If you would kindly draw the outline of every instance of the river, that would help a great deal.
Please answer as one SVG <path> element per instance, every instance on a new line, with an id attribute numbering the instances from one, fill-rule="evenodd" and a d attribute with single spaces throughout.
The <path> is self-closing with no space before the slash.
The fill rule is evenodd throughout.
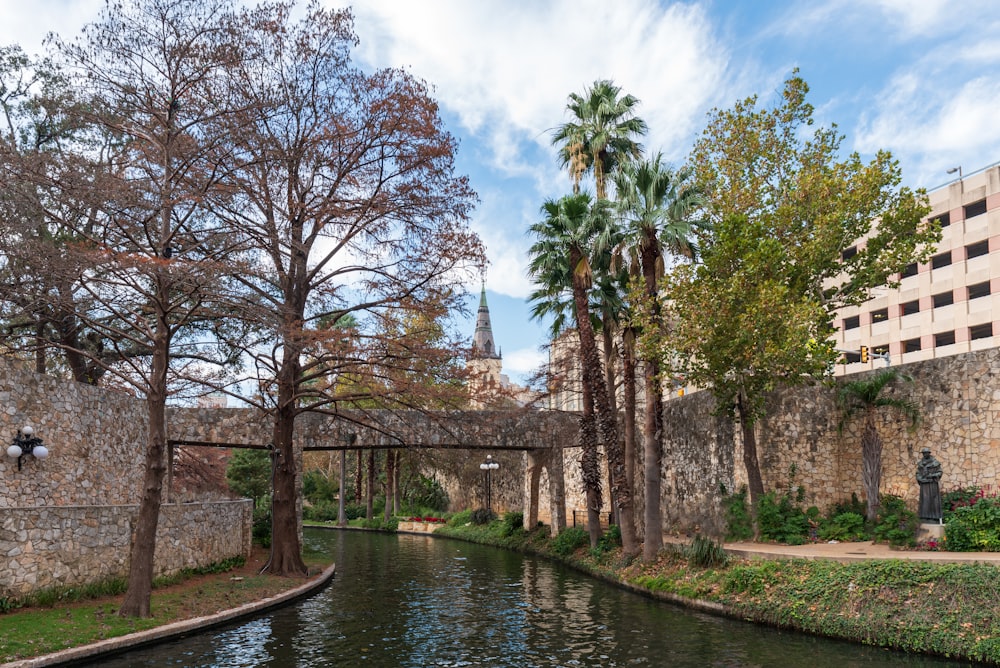
<path id="1" fill-rule="evenodd" d="M 337 564 L 337 575 L 328 587 L 308 599 L 248 621 L 89 664 L 103 667 L 176 666 L 209 668 L 366 666 L 373 667 L 594 667 L 645 666 L 742 668 L 747 667 L 807 666 L 811 668 L 966 666 L 970 664 L 903 654 L 763 627 L 695 612 L 627 592 L 546 560 L 452 540 L 427 536 L 310 529 L 304 535 L 309 548 L 328 552 Z"/>

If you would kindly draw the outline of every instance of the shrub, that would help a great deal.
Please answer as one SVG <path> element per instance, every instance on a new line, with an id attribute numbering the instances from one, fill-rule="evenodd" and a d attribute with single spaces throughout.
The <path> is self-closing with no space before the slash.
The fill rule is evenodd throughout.
<path id="1" fill-rule="evenodd" d="M 829 508 L 827 516 L 832 519 L 839 515 L 846 513 L 853 513 L 865 517 L 867 510 L 867 506 L 865 502 L 859 499 L 856 493 L 852 493 L 851 499 L 836 503 Z"/>
<path id="2" fill-rule="evenodd" d="M 818 536 L 824 540 L 851 541 L 864 540 L 867 536 L 864 516 L 855 512 L 842 512 L 824 522 L 818 530 Z"/>
<path id="3" fill-rule="evenodd" d="M 622 546 L 620 526 L 612 524 L 601 536 L 596 547 L 592 549 L 593 556 L 599 556 Z"/>
<path id="4" fill-rule="evenodd" d="M 365 517 L 367 510 L 365 506 L 360 504 L 345 504 L 345 515 L 348 520 L 353 520 Z"/>
<path id="5" fill-rule="evenodd" d="M 979 500 L 985 496 L 984 492 L 979 486 L 971 486 L 963 488 L 958 488 L 942 494 L 942 510 L 946 520 L 952 512 L 959 508 L 975 505 Z"/>
<path id="6" fill-rule="evenodd" d="M 580 527 L 568 527 L 551 540 L 551 548 L 554 553 L 561 556 L 568 556 L 579 548 L 586 546 L 589 542 L 589 535 L 587 531 Z"/>
<path id="7" fill-rule="evenodd" d="M 472 522 L 472 509 L 466 509 L 456 513 L 449 519 L 448 524 L 451 526 L 463 526 Z"/>
<path id="8" fill-rule="evenodd" d="M 919 525 L 919 520 L 914 512 L 908 509 L 903 499 L 894 495 L 887 494 L 880 497 L 880 506 L 876 523 L 871 532 L 875 540 L 888 542 L 892 546 L 916 546 L 916 532 Z"/>
<path id="9" fill-rule="evenodd" d="M 505 537 L 509 537 L 518 531 L 523 530 L 523 513 L 511 511 L 504 514 L 502 525 L 502 535 Z"/>
<path id="10" fill-rule="evenodd" d="M 722 504 L 725 515 L 727 531 L 726 538 L 733 540 L 746 540 L 753 537 L 753 523 L 747 502 L 747 489 L 744 484 L 737 493 L 727 494 L 725 486 L 721 486 Z"/>
<path id="11" fill-rule="evenodd" d="M 265 548 L 271 547 L 271 532 L 272 528 L 271 515 L 271 503 L 270 494 L 256 501 L 253 513 L 252 530 L 252 537 L 255 542 Z"/>
<path id="12" fill-rule="evenodd" d="M 945 524 L 945 533 L 948 549 L 954 551 L 1000 551 L 1000 504 L 995 498 L 980 498 L 975 504 L 955 508 Z"/>
<path id="13" fill-rule="evenodd" d="M 757 518 L 760 534 L 763 539 L 795 545 L 805 543 L 810 527 L 809 518 L 803 510 L 796 505 L 796 500 L 800 503 L 804 495 L 804 491 L 800 486 L 794 499 L 790 490 L 780 495 L 774 491 L 765 494 L 758 503 Z"/>
<path id="14" fill-rule="evenodd" d="M 472 523 L 476 525 L 486 525 L 492 522 L 495 516 L 491 509 L 479 508 L 472 512 L 471 517 Z"/>
<path id="15" fill-rule="evenodd" d="M 407 499 L 410 503 L 439 512 L 446 510 L 449 502 L 448 495 L 442 486 L 436 479 L 427 477 L 421 474 L 416 482 L 416 490 L 410 492 Z"/>
<path id="16" fill-rule="evenodd" d="M 699 534 L 695 536 L 691 543 L 686 549 L 686 554 L 689 565 L 696 567 L 707 568 L 726 565 L 728 561 L 728 556 L 723 547 L 722 544 Z"/>
<path id="17" fill-rule="evenodd" d="M 312 521 L 323 522 L 337 521 L 339 513 L 338 503 L 334 502 L 326 501 L 312 506 L 303 506 L 303 519 Z"/>

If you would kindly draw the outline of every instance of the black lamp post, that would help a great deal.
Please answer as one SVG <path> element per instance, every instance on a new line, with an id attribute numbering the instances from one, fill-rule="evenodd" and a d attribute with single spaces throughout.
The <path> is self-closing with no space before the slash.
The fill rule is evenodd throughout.
<path id="1" fill-rule="evenodd" d="M 49 453 L 48 449 L 43 445 L 42 439 L 34 435 L 34 429 L 31 425 L 26 425 L 17 431 L 17 433 L 7 451 L 8 456 L 17 460 L 19 472 L 22 468 L 22 463 L 25 456 L 32 455 L 37 459 L 41 460 L 46 458 Z"/>
<path id="2" fill-rule="evenodd" d="M 485 475 L 486 495 L 486 507 L 489 512 L 492 513 L 491 491 L 491 483 L 492 471 L 499 469 L 499 464 L 492 459 L 492 455 L 487 455 L 486 460 L 480 465 L 480 469 L 484 471 Z"/>

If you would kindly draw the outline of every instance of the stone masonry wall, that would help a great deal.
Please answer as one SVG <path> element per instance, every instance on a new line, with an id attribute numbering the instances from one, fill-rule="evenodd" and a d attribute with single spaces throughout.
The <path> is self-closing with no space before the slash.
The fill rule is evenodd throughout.
<path id="1" fill-rule="evenodd" d="M 942 490 L 977 485 L 997 492 L 1000 469 L 1000 349 L 990 349 L 899 366 L 900 371 L 913 377 L 914 383 L 900 383 L 892 391 L 917 403 L 923 419 L 917 429 L 910 431 L 900 417 L 886 410 L 879 413 L 878 428 L 884 442 L 882 492 L 900 495 L 915 509 L 919 489 L 913 477 L 922 447 L 930 447 L 943 468 Z M 855 494 L 862 500 L 860 436 L 862 424 L 860 417 L 838 430 L 840 415 L 834 399 L 842 378 L 829 385 L 819 384 L 776 392 L 769 398 L 766 417 L 756 426 L 758 453 L 765 490 L 786 489 L 790 485 L 804 487 L 806 504 L 824 509 Z M 733 419 L 714 415 L 715 401 L 709 392 L 697 392 L 665 401 L 661 504 L 664 529 L 669 532 L 701 531 L 717 535 L 724 531 L 720 489 L 732 492 L 746 483 L 741 434 Z M 565 450 L 567 508 L 585 508 L 583 490 L 579 480 L 578 449 Z M 639 534 L 643 535 L 642 442 L 636 444 L 634 501 Z M 847 376 L 846 381 L 868 377 L 870 373 Z"/>
<path id="2" fill-rule="evenodd" d="M 77 586 L 127 575 L 132 524 L 139 506 L 109 506 L 16 507 L 5 510 L 0 521 L 0 553 L 5 557 L 0 566 L 0 597 L 19 597 L 37 590 L 60 586 Z M 154 567 L 157 576 L 221 561 L 228 558 L 249 554 L 252 500 L 238 500 L 225 502 L 174 504 L 164 504 L 158 529 Z M 232 527 L 246 527 L 235 532 Z"/>
<path id="3" fill-rule="evenodd" d="M 132 526 L 140 498 L 148 420 L 143 402 L 131 395 L 32 373 L 0 357 L 0 462 L 0 581 L 0 596 L 21 595 L 45 587 L 82 584 L 126 574 Z M 158 574 L 209 564 L 237 555 L 250 555 L 251 501 L 226 501 L 162 506 L 154 565 Z M 25 456 L 21 471 L 5 451 L 19 428 L 30 423 L 51 454 L 44 461 Z"/>

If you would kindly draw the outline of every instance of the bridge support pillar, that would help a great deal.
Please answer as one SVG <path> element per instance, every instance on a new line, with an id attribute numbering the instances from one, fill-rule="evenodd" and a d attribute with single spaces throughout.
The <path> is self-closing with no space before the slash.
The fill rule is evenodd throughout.
<path id="1" fill-rule="evenodd" d="M 547 470 L 548 474 L 551 524 L 552 534 L 556 535 L 566 528 L 566 521 L 564 481 L 561 449 L 538 449 L 526 452 L 526 478 L 527 488 L 525 496 L 526 505 L 525 514 L 525 528 L 529 530 L 537 526 L 539 513 L 539 489 L 542 470 Z"/>

